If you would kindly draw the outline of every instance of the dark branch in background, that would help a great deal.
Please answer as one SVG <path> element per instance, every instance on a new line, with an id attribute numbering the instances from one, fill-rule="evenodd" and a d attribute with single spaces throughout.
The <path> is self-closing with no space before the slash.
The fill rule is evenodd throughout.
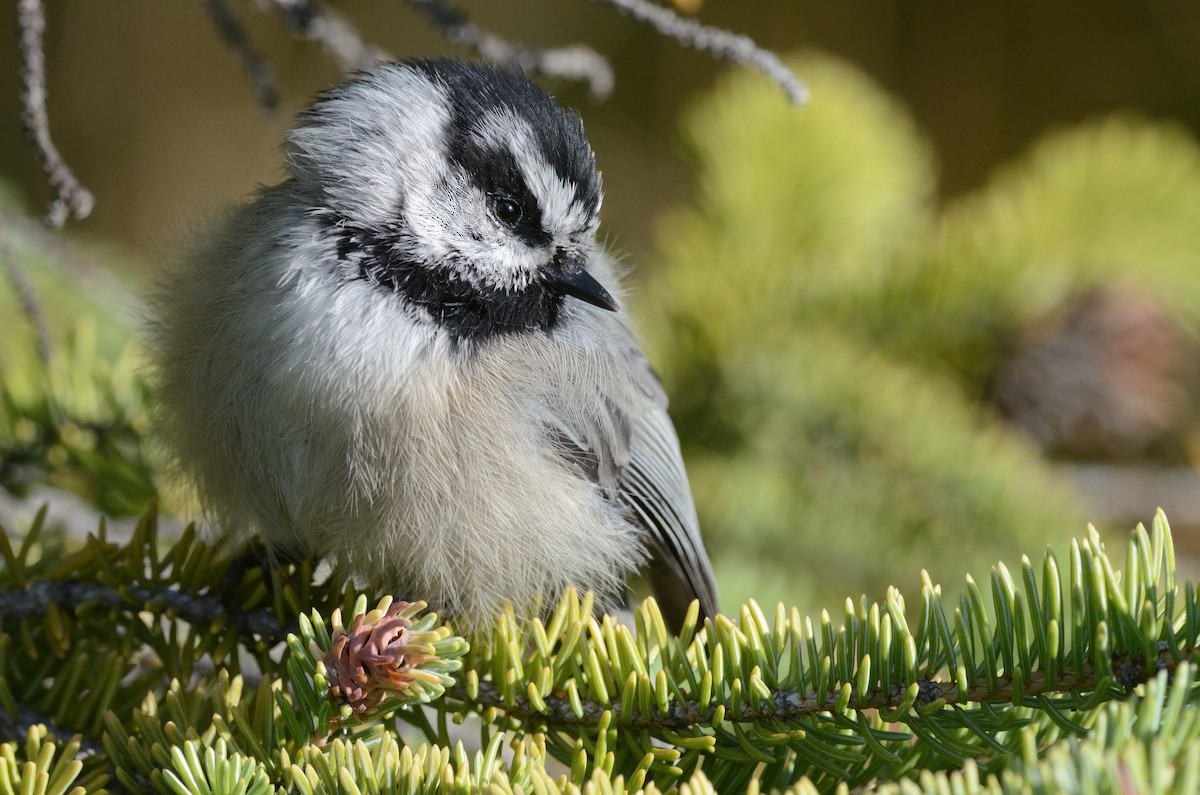
<path id="1" fill-rule="evenodd" d="M 10 716 L 6 710 L 0 710 L 0 742 L 24 742 L 30 729 L 34 726 L 41 725 L 60 743 L 66 744 L 74 737 L 79 737 L 80 744 L 76 759 L 84 759 L 103 752 L 103 747 L 100 741 L 86 737 L 78 732 L 65 729 L 47 717 L 23 705 L 18 703 L 15 715 Z"/>
<path id="2" fill-rule="evenodd" d="M 661 34 L 710 55 L 761 71 L 780 85 L 794 104 L 802 104 L 808 100 L 808 88 L 775 54 L 763 49 L 747 36 L 703 25 L 696 21 L 680 16 L 668 8 L 643 0 L 591 0 L 615 8 L 636 20 L 648 25 Z"/>
<path id="3" fill-rule="evenodd" d="M 378 47 L 366 43 L 353 24 L 340 14 L 327 8 L 314 0 L 259 0 L 260 6 L 272 9 L 282 16 L 288 29 L 298 33 L 306 39 L 319 43 L 341 66 L 345 72 L 366 68 L 376 61 L 390 59 L 389 55 Z"/>
<path id="4" fill-rule="evenodd" d="M 278 95 L 273 69 L 254 48 L 245 30 L 224 0 L 201 0 L 205 8 L 225 43 L 239 56 L 248 75 L 257 92 L 259 104 L 268 109 L 274 109 L 278 104 Z"/>
<path id="5" fill-rule="evenodd" d="M 219 620 L 229 621 L 243 637 L 251 640 L 262 639 L 274 644 L 286 640 L 287 635 L 298 631 L 298 622 L 286 626 L 266 609 L 243 611 L 212 594 L 190 593 L 166 586 L 151 589 L 135 583 L 118 587 L 78 580 L 39 581 L 19 590 L 0 592 L 0 615 L 7 621 L 38 619 L 45 616 L 51 604 L 71 614 L 84 606 L 122 611 L 134 617 L 147 610 L 169 614 L 174 618 L 195 625 L 213 624 Z"/>
<path id="6" fill-rule="evenodd" d="M 422 12 L 442 30 L 447 39 L 454 43 L 469 47 L 484 58 L 517 66 L 527 73 L 587 82 L 591 95 L 601 100 L 611 93 L 614 83 L 613 70 L 606 59 L 586 45 L 575 45 L 559 48 L 541 50 L 519 43 L 511 42 L 472 23 L 462 14 L 439 0 L 408 0 L 410 4 Z"/>
<path id="7" fill-rule="evenodd" d="M 48 364 L 54 349 L 53 336 L 36 293 L 17 261 L 9 241 L 9 229 L 3 223 L 3 216 L 0 216 L 0 264 L 16 296 L 22 310 L 32 327 L 35 337 L 35 345 L 38 356 L 43 364 Z"/>
<path id="8" fill-rule="evenodd" d="M 42 0 L 17 0 L 17 19 L 23 107 L 22 121 L 25 132 L 35 148 L 38 162 L 55 194 L 47 214 L 47 222 L 58 229 L 70 217 L 82 219 L 89 215 L 94 205 L 93 196 L 74 176 L 51 140 L 46 103 L 47 96 L 43 39 L 45 28 L 45 17 Z"/>

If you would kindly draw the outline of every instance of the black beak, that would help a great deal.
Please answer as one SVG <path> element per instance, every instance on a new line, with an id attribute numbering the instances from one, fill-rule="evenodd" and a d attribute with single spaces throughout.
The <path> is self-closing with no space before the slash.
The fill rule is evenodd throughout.
<path id="1" fill-rule="evenodd" d="M 615 300 L 605 288 L 584 269 L 584 261 L 581 257 L 567 255 L 560 249 L 549 272 L 550 281 L 558 291 L 598 307 L 611 311 L 618 311 L 618 306 Z"/>

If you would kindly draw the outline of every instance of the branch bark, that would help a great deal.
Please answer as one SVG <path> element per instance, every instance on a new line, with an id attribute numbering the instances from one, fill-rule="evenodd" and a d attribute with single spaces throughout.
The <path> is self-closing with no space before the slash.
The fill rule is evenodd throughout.
<path id="1" fill-rule="evenodd" d="M 46 104 L 47 95 L 44 48 L 45 16 L 42 0 L 17 0 L 17 20 L 23 107 L 22 122 L 25 132 L 35 149 L 38 162 L 54 193 L 46 218 L 51 227 L 60 228 L 68 218 L 84 219 L 91 213 L 94 205 L 93 196 L 77 179 L 67 165 L 51 139 Z"/>

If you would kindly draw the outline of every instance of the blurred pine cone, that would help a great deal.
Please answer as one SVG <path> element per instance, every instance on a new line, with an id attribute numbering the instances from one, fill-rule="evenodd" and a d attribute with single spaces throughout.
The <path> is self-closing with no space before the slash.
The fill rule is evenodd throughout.
<path id="1" fill-rule="evenodd" d="M 996 373 L 992 397 L 1002 414 L 1032 437 L 1047 454 L 1069 458 L 1127 460 L 1147 457 L 1182 458 L 1186 432 L 1195 418 L 1197 402 L 1198 348 L 1195 338 L 1159 303 L 1131 289 L 1102 286 L 1074 300 L 1030 328 Z"/>

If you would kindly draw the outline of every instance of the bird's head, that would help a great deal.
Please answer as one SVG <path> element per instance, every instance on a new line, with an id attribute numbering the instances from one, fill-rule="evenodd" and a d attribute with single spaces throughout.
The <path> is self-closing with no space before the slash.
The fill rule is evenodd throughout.
<path id="1" fill-rule="evenodd" d="M 324 94 L 302 117 L 287 141 L 287 162 L 301 195 L 329 231 L 339 264 L 353 278 L 363 278 L 396 295 L 456 337 L 485 337 L 497 333 L 554 328 L 568 296 L 611 311 L 618 307 L 612 296 L 586 269 L 593 256 L 602 192 L 594 157 L 577 114 L 569 112 L 522 74 L 490 63 L 433 59 L 381 65 Z"/>

